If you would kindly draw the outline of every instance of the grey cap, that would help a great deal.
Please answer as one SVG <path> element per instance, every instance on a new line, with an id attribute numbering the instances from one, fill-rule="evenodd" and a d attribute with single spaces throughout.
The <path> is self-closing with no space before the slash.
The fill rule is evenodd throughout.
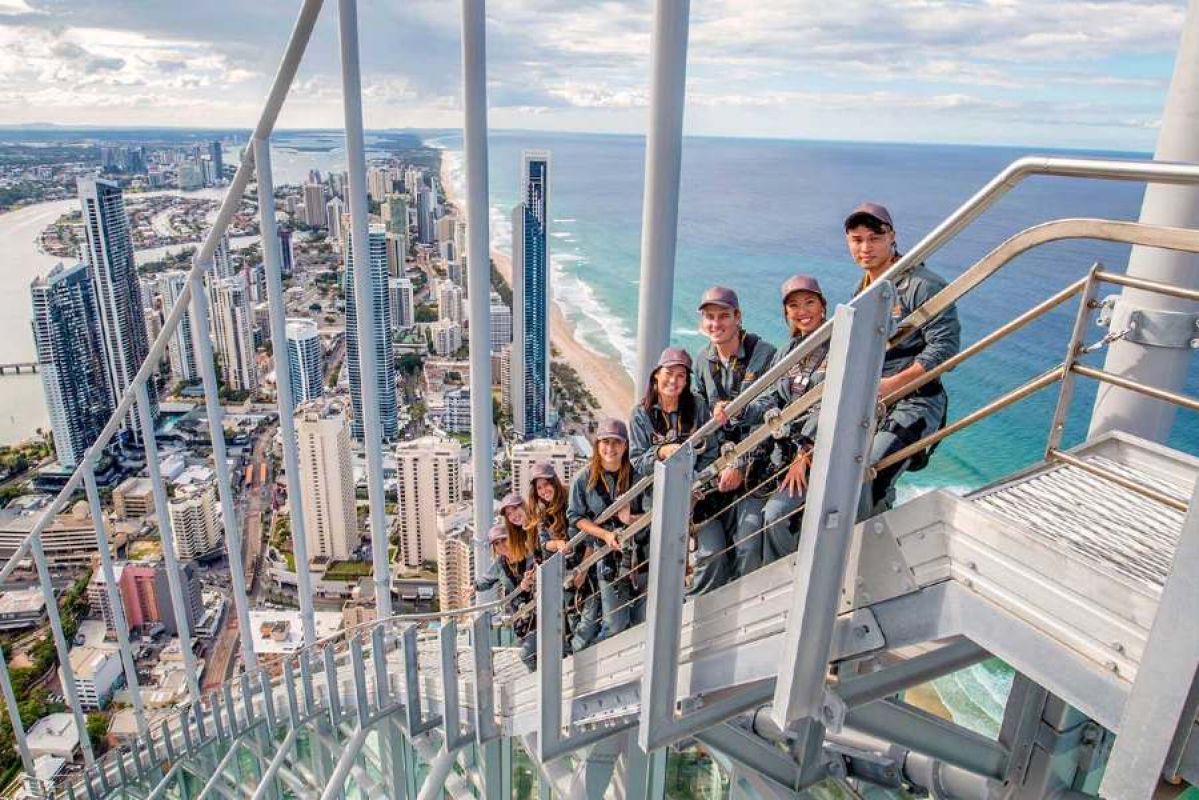
<path id="1" fill-rule="evenodd" d="M 702 311 L 705 306 L 710 305 L 722 306 L 731 310 L 739 310 L 739 300 L 735 291 L 729 288 L 721 286 L 714 286 L 707 289 L 703 294 L 698 306 L 698 310 Z"/>
<path id="2" fill-rule="evenodd" d="M 628 442 L 628 431 L 626 423 L 619 419 L 610 417 L 601 420 L 597 428 L 595 436 L 596 440 L 609 439 L 618 439 L 626 443 Z"/>
<path id="3" fill-rule="evenodd" d="M 685 366 L 689 371 L 692 367 L 692 360 L 689 354 L 685 349 L 677 347 L 667 347 L 662 352 L 656 365 L 655 370 L 665 367 L 674 366 Z"/>
<path id="4" fill-rule="evenodd" d="M 781 284 L 780 293 L 784 304 L 790 295 L 796 292 L 803 291 L 809 292 L 818 296 L 822 302 L 826 303 L 826 301 L 818 281 L 814 277 L 804 274 L 795 274 Z"/>
<path id="5" fill-rule="evenodd" d="M 489 530 L 488 535 L 488 544 L 494 544 L 499 541 L 507 539 L 509 535 L 506 527 L 500 523 L 492 526 Z"/>
<path id="6" fill-rule="evenodd" d="M 551 462 L 543 460 L 535 463 L 532 467 L 530 473 L 530 481 L 541 479 L 553 480 L 558 478 L 556 470 Z"/>
<path id="7" fill-rule="evenodd" d="M 844 226 L 847 231 L 861 223 L 864 217 L 871 218 L 886 225 L 891 228 L 895 227 L 888 209 L 881 204 L 870 202 L 863 202 L 846 217 Z"/>
<path id="8" fill-rule="evenodd" d="M 502 499 L 499 505 L 498 511 L 502 513 L 509 508 L 518 507 L 523 506 L 523 499 L 517 492 L 510 492 Z"/>

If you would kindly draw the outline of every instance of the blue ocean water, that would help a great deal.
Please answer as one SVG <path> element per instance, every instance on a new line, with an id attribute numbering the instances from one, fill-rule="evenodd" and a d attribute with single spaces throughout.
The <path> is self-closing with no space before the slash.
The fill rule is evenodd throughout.
<path id="1" fill-rule="evenodd" d="M 748 327 L 777 342 L 785 337 L 777 286 L 798 270 L 816 275 L 833 302 L 848 299 L 861 274 L 846 252 L 841 224 L 847 212 L 866 198 L 887 204 L 896 220 L 901 248 L 914 243 L 1012 160 L 1031 153 L 1017 148 L 709 138 L 687 138 L 684 143 L 678 252 L 673 310 L 673 342 L 695 350 L 704 342 L 696 330 L 695 301 L 706 286 L 719 283 L 737 288 Z M 555 297 L 588 345 L 633 366 L 645 143 L 635 136 L 499 131 L 491 133 L 489 154 L 492 244 L 506 250 L 510 240 L 509 211 L 516 201 L 521 150 L 542 148 L 551 152 L 551 251 Z M 1054 218 L 1085 216 L 1136 220 L 1144 189 L 1138 184 L 1037 177 L 1017 187 L 928 263 L 948 280 L 1010 236 L 1031 225 Z M 905 478 L 906 492 L 931 487 L 974 488 L 1041 457 L 1057 396 L 1055 386 L 945 441 L 928 469 Z M 965 343 L 972 342 L 1081 276 L 1097 261 L 1118 272 L 1126 267 L 1128 247 L 1089 242 L 1059 242 L 1022 255 L 959 305 Z M 963 415 L 1062 361 L 1078 304 L 1068 304 L 955 370 L 946 380 L 951 394 L 951 418 Z M 1082 441 L 1094 396 L 1095 385 L 1079 380 L 1064 442 Z M 1173 443 L 1199 450 L 1199 418 L 1180 411 Z M 459 134 L 429 133 L 426 140 L 446 148 L 452 171 L 461 163 Z M 1199 394 L 1199 367 L 1191 367 L 1187 391 Z M 1133 153 L 1091 153 L 1116 158 L 1149 157 Z M 1087 340 L 1098 340 L 1105 331 L 1092 326 Z"/>

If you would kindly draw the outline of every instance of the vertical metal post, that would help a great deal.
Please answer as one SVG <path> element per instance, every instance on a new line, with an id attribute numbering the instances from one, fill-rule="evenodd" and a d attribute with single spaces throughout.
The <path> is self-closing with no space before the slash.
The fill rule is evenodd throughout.
<path id="1" fill-rule="evenodd" d="M 638 353 L 635 391 L 639 396 L 661 351 L 669 343 L 677 234 L 690 0 L 655 0 L 651 71 L 650 115 L 646 146 L 638 317 Z"/>
<path id="2" fill-rule="evenodd" d="M 191 628 L 181 582 L 181 570 L 177 560 L 165 486 L 161 473 L 153 425 L 148 412 L 149 405 L 144 384 L 138 387 L 137 411 L 143 434 L 147 471 L 151 483 L 173 610 L 189 689 L 189 696 L 199 716 L 201 701 L 197 669 L 191 647 Z M 202 280 L 198 275 L 193 278 L 193 296 L 204 293 L 201 288 L 197 293 L 195 284 Z M 214 437 L 219 433 L 213 432 Z"/>
<path id="3" fill-rule="evenodd" d="M 1076 363 L 1084 346 L 1083 341 L 1088 323 L 1092 316 L 1097 287 L 1094 275 L 1100 268 L 1100 264 L 1095 263 L 1089 271 L 1087 280 L 1079 296 L 1079 307 L 1067 348 L 1057 402 L 1049 433 L 1046 449 L 1046 459 L 1052 451 L 1060 447 L 1073 395 L 1076 377 L 1070 368 Z"/>
<path id="4" fill-rule="evenodd" d="M 229 472 L 223 425 L 224 412 L 221 404 L 209 330 L 208 298 L 203 288 L 202 278 L 197 276 L 192 279 L 192 320 L 193 344 L 204 390 L 205 407 L 209 426 L 213 461 L 216 474 L 234 602 L 239 626 L 244 633 L 240 637 L 245 670 L 257 667 L 253 648 L 244 575 L 241 522 L 236 512 Z"/>
<path id="5" fill-rule="evenodd" d="M 64 694 L 74 718 L 80 741 L 85 767 L 89 769 L 95 765 L 95 759 L 87 731 L 86 722 L 80 705 L 74 672 L 69 655 L 70 649 L 65 637 L 57 600 L 54 594 L 40 532 L 33 537 L 32 546 L 34 560 L 52 632 L 53 640 L 62 672 Z M 149 415 L 148 404 L 140 399 L 136 407 L 140 410 L 145 409 L 145 415 Z"/>
<path id="6" fill-rule="evenodd" d="M 16 746 L 22 763 L 23 771 L 30 776 L 34 774 L 34 762 L 28 747 L 25 728 L 20 716 L 19 709 L 12 685 L 6 659 L 0 651 L 0 689 L 7 711 Z"/>
<path id="7" fill-rule="evenodd" d="M 291 533 L 296 560 L 304 645 L 315 643 L 315 629 L 311 579 L 307 549 L 306 526 L 301 499 L 297 444 L 294 418 L 295 402 L 291 389 L 286 333 L 286 313 L 282 286 L 280 249 L 276 224 L 269 139 L 254 139 L 253 144 L 258 181 L 258 195 L 263 254 L 269 310 L 270 332 L 276 376 L 277 402 L 280 424 Z"/>
<path id="8" fill-rule="evenodd" d="M 1196 134 L 1196 121 L 1199 117 L 1199 4 L 1191 0 L 1176 56 L 1175 69 L 1166 101 L 1154 160 L 1181 162 L 1199 162 L 1199 138 Z M 1165 442 L 1178 409 L 1173 404 L 1104 383 L 1099 387 L 1092 416 L 1089 435 L 1093 437 L 1108 430 L 1120 430 L 1155 441 Z M 1103 369 L 1153 387 L 1179 392 L 1183 385 L 1192 351 L 1184 341 L 1180 346 L 1164 347 L 1124 340 L 1111 343 Z M 1140 217 L 1142 223 L 1189 228 L 1199 227 L 1199 186 L 1147 184 Z M 1183 287 L 1199 288 L 1199 259 L 1194 254 L 1146 247 L 1133 246 L 1126 274 Z M 1153 312 L 1196 312 L 1199 304 L 1133 288 L 1125 288 L 1119 303 Z M 1199 329 L 1192 328 L 1190 336 L 1199 340 Z"/>
<path id="9" fill-rule="evenodd" d="M 475 564 L 477 574 L 483 574 L 490 565 L 492 557 L 486 538 L 493 512 L 493 428 L 491 398 L 490 325 L 489 194 L 488 173 L 485 8 L 485 0 L 462 0 L 462 55 L 464 118 L 463 140 L 466 177 L 466 193 L 468 285 L 473 288 L 469 295 L 469 328 L 472 466 L 474 487 Z"/>
<path id="10" fill-rule="evenodd" d="M 377 615 L 380 619 L 392 616 L 388 559 L 389 532 L 386 523 L 382 459 L 382 433 L 376 377 L 383 365 L 377 365 L 375 294 L 371 286 L 368 216 L 365 170 L 365 154 L 359 57 L 356 0 L 338 0 L 339 34 L 352 240 L 356 243 L 348 269 L 352 269 L 360 367 L 364 442 Z"/>
<path id="11" fill-rule="evenodd" d="M 556 756 L 562 737 L 562 656 L 563 627 L 561 617 L 563 606 L 563 559 L 560 553 L 556 553 L 537 568 L 536 591 L 538 634 L 536 646 L 538 667 L 539 707 L 537 744 L 539 752 L 531 755 L 543 761 L 548 761 Z"/>
<path id="12" fill-rule="evenodd" d="M 644 753 L 653 753 L 674 728 L 678 675 L 678 655 L 682 625 L 683 591 L 687 555 L 688 521 L 691 517 L 691 488 L 695 459 L 693 448 L 687 444 L 665 461 L 654 465 L 655 494 L 650 539 L 650 570 L 648 579 L 646 618 L 648 626 L 641 691 L 641 710 L 637 744 Z"/>
<path id="13" fill-rule="evenodd" d="M 1192 617 L 1195 600 L 1199 595 L 1199 486 L 1198 482 L 1190 500 L 1190 509 L 1183 526 L 1169 577 L 1166 581 L 1142 659 L 1123 711 L 1119 732 L 1107 766 L 1100 793 L 1102 797 L 1118 798 L 1149 797 L 1153 795 L 1175 741 L 1189 735 L 1196 719 L 1189 699 L 1199 683 L 1199 625 L 1178 623 Z"/>
<path id="14" fill-rule="evenodd" d="M 806 720 L 798 743 L 802 769 L 821 753 L 823 727 L 821 722 L 827 670 L 842 584 L 852 538 L 866 460 L 873 435 L 876 404 L 894 289 L 886 280 L 858 298 L 854 307 L 840 306 L 835 310 L 828 360 L 830 367 L 824 386 L 824 397 L 819 413 L 818 428 L 794 574 L 795 585 L 771 715 L 781 729 L 797 718 Z"/>
<path id="15" fill-rule="evenodd" d="M 94 465 L 90 460 L 83 463 L 85 489 L 92 518 L 95 524 L 102 571 L 106 586 L 106 596 L 111 609 L 121 659 L 127 686 L 130 692 L 136 725 L 141 739 L 148 743 L 152 738 L 145 715 L 144 704 L 130 642 L 127 620 L 124 612 L 123 603 L 117 582 L 99 493 L 94 474 Z"/>

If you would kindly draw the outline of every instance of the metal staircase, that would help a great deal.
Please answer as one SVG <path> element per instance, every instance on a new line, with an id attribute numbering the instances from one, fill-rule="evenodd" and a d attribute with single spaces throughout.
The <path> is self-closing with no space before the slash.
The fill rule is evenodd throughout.
<path id="1" fill-rule="evenodd" d="M 139 734 L 98 759 L 85 746 L 83 770 L 48 785 L 35 777 L 4 658 L 0 679 L 31 796 L 167 798 L 511 797 L 512 743 L 528 753 L 546 797 L 660 797 L 666 748 L 697 741 L 730 776 L 735 797 L 793 797 L 822 782 L 926 791 L 940 798 L 1149 797 L 1162 777 L 1199 782 L 1199 737 L 1194 737 L 1199 636 L 1192 607 L 1199 594 L 1199 459 L 1129 435 L 1111 432 L 1064 451 L 1060 435 L 1074 380 L 1085 377 L 1199 411 L 1199 401 L 1086 365 L 1084 339 L 1100 285 L 1125 286 L 1195 302 L 1199 291 L 1092 268 L 1087 274 L 895 395 L 875 401 L 881 361 L 888 340 L 921 325 L 1030 248 L 1065 238 L 1104 240 L 1199 254 L 1199 230 L 1105 220 L 1057 219 L 1023 231 L 978 261 L 895 330 L 889 328 L 894 285 L 1027 176 L 1036 175 L 1199 185 L 1199 167 L 1190 164 L 1028 157 L 1012 164 L 900 259 L 888 272 L 729 404 L 734 415 L 816 346 L 830 343 L 829 378 L 722 455 L 711 472 L 694 476 L 694 447 L 716 429 L 708 424 L 605 513 L 652 486 L 655 508 L 620 535 L 650 529 L 646 622 L 566 658 L 562 653 L 562 588 L 568 577 L 559 556 L 539 567 L 537 603 L 538 671 L 529 673 L 512 646 L 499 600 L 439 615 L 391 616 L 384 536 L 375 538 L 379 620 L 315 641 L 306 558 L 296 550 L 306 647 L 268 664 L 243 640 L 244 672 L 208 695 L 192 681 L 189 703 L 152 725 L 142 705 L 124 619 L 116 625 Z M 687 526 L 694 486 L 819 403 L 820 422 L 798 553 L 684 603 Z M 854 511 L 862 478 L 1056 383 L 1060 396 L 1043 461 L 963 498 L 936 491 L 856 525 Z M 1077 322 L 1063 363 L 876 465 L 863 460 L 880 409 L 1076 297 Z M 114 584 L 92 468 L 147 380 L 189 301 L 204 321 L 201 274 L 257 166 L 265 242 L 274 216 L 267 141 L 322 3 L 306 0 L 260 122 L 192 270 L 191 280 L 102 436 L 0 576 L 31 551 L 45 589 L 60 662 L 67 653 L 39 539 L 45 526 L 81 486 L 91 503 L 110 589 Z M 904 703 L 902 691 L 996 655 L 1018 672 L 997 740 Z M 479 133 L 470 100 L 481 92 L 482 2 L 463 0 L 469 132 Z M 220 435 L 213 437 L 231 559 L 242 547 Z M 353 0 L 340 0 L 344 68 L 350 89 L 357 88 L 356 16 Z M 282 337 L 278 251 L 265 248 L 273 332 Z M 373 530 L 381 530 L 382 471 L 377 449 L 367 459 Z M 200 351 L 210 425 L 221 430 L 211 349 Z M 471 231 L 472 251 L 472 280 L 487 281 L 485 224 Z M 362 144 L 358 96 L 347 98 L 347 136 Z M 360 147 L 349 164 L 353 194 L 364 188 Z M 279 410 L 287 443 L 292 407 L 281 380 Z M 249 629 L 244 585 L 233 597 L 243 630 Z M 374 326 L 363 323 L 359 353 L 369 353 Z M 366 209 L 354 202 L 354 230 L 364 230 Z M 486 203 L 471 206 L 472 221 L 486 220 Z M 489 476 L 489 451 L 485 445 L 475 455 Z"/>

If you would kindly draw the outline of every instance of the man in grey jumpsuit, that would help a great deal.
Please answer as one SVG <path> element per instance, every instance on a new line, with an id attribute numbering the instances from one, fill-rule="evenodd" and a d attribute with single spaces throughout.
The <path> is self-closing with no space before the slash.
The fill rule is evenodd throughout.
<path id="1" fill-rule="evenodd" d="M 887 396 L 940 365 L 960 351 L 960 326 L 955 306 L 951 306 L 886 351 L 879 389 L 879 398 Z M 872 464 L 942 427 L 947 413 L 948 399 L 940 379 L 929 383 L 895 403 L 887 412 L 873 440 L 868 464 Z M 863 203 L 846 218 L 844 226 L 850 253 L 864 273 L 858 293 L 875 281 L 899 258 L 894 225 L 889 211 L 878 203 Z M 892 317 L 897 323 L 945 287 L 945 280 L 920 264 L 895 283 L 897 296 L 892 308 Z M 909 459 L 885 470 L 864 486 L 858 509 L 858 519 L 864 519 L 891 508 L 895 498 L 895 482 L 910 463 Z"/>

